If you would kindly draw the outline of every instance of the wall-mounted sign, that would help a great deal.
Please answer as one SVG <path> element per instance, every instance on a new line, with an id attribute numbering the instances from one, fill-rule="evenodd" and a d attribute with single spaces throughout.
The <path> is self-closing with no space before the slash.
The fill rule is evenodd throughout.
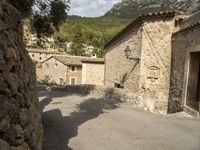
<path id="1" fill-rule="evenodd" d="M 149 68 L 148 78 L 154 79 L 158 79 L 160 76 L 160 68 L 155 66 L 153 66 Z"/>

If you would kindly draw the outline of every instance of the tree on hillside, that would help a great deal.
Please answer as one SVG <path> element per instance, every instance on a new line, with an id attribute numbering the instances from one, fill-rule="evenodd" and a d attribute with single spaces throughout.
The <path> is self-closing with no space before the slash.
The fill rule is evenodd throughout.
<path id="1" fill-rule="evenodd" d="M 78 24 L 73 27 L 77 29 L 73 31 L 72 41 L 73 43 L 71 47 L 70 48 L 70 53 L 71 55 L 80 56 L 87 56 L 85 55 L 84 44 L 83 46 L 84 42 L 85 42 L 83 37 L 84 37 L 83 31 L 81 30 L 83 30 L 82 26 L 81 26 Z"/>
<path id="2" fill-rule="evenodd" d="M 70 52 L 69 53 L 70 55 L 79 56 L 86 56 L 84 49 L 84 48 L 83 44 L 79 43 L 73 43 L 71 47 L 70 48 Z"/>
<path id="3" fill-rule="evenodd" d="M 65 21 L 68 12 L 70 7 L 69 6 L 70 0 L 5 0 L 9 3 L 18 9 L 21 13 L 23 18 L 27 18 L 27 17 L 31 19 L 31 24 L 33 28 L 36 32 L 38 37 L 46 36 L 52 34 L 54 30 L 59 30 L 60 25 Z"/>

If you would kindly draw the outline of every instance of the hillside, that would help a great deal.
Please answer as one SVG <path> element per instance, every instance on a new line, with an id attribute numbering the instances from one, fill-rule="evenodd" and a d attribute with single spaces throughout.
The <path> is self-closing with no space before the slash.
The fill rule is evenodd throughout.
<path id="1" fill-rule="evenodd" d="M 152 12 L 159 11 L 174 10 L 178 12 L 176 13 L 183 14 L 190 14 L 195 12 L 199 10 L 200 8 L 200 0 L 121 0 L 123 1 L 115 5 L 114 6 L 111 10 L 106 13 L 105 16 L 123 17 L 130 18 L 134 18 L 139 15 L 143 13 L 147 13 Z"/>
<path id="2" fill-rule="evenodd" d="M 91 45 L 95 47 L 95 52 L 100 58 L 103 54 L 103 48 L 106 43 L 121 30 L 129 23 L 132 21 L 129 19 L 123 19 L 112 17 L 107 17 L 89 18 L 74 16 L 70 16 L 67 21 L 63 25 L 61 28 L 60 32 L 57 32 L 54 36 L 54 38 L 58 47 L 62 44 L 62 41 L 68 41 L 76 43 L 83 43 L 87 45 Z"/>
<path id="3" fill-rule="evenodd" d="M 133 20 L 125 18 L 124 19 L 120 18 L 112 17 L 106 17 L 90 18 L 75 16 L 69 16 L 65 23 L 61 26 L 60 31 L 56 31 L 52 36 L 54 42 L 52 43 L 51 44 L 51 48 L 61 49 L 65 51 L 69 51 L 69 47 L 65 44 L 73 42 L 74 43 L 71 47 L 72 51 L 67 54 L 76 55 L 81 55 L 85 56 L 85 55 L 82 49 L 83 49 L 83 45 L 94 46 L 94 52 L 98 57 L 102 57 L 104 54 L 104 45 L 114 36 L 128 24 Z M 27 32 L 31 29 L 30 21 L 26 20 L 25 24 L 27 31 L 25 31 L 25 43 L 30 40 L 29 36 L 30 32 Z M 40 44 L 38 45 L 34 44 L 30 46 L 29 44 L 29 47 L 36 48 L 45 48 L 45 44 Z"/>

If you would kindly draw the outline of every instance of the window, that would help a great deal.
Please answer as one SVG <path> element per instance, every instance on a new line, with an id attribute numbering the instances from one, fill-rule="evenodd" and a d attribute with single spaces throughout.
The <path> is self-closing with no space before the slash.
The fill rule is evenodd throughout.
<path id="1" fill-rule="evenodd" d="M 75 67 L 73 65 L 71 68 L 71 71 L 75 71 Z"/>
<path id="2" fill-rule="evenodd" d="M 49 68 L 49 64 L 47 62 L 45 65 L 46 68 Z"/>
<path id="3" fill-rule="evenodd" d="M 34 57 L 34 54 L 32 54 L 32 57 Z"/>
<path id="4" fill-rule="evenodd" d="M 40 57 L 39 59 L 41 60 L 43 58 Z"/>
<path id="5" fill-rule="evenodd" d="M 57 68 L 58 64 L 56 62 L 55 64 L 55 68 Z"/>
<path id="6" fill-rule="evenodd" d="M 117 88 L 124 88 L 124 86 L 118 83 L 114 83 L 114 87 Z"/>
<path id="7" fill-rule="evenodd" d="M 70 78 L 70 83 L 71 85 L 75 85 L 76 83 L 76 78 Z"/>
<path id="8" fill-rule="evenodd" d="M 63 78 L 60 78 L 60 85 L 64 85 L 64 81 Z"/>

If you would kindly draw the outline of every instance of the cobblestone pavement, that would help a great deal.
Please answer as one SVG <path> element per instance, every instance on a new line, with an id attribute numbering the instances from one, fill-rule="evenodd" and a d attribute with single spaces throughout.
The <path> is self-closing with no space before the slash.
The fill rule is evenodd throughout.
<path id="1" fill-rule="evenodd" d="M 44 150 L 200 150 L 200 120 L 182 114 L 178 115 L 172 115 L 166 116 L 157 114 L 153 114 L 127 105 L 113 103 L 105 100 L 98 96 L 84 95 L 68 95 L 64 92 L 39 92 L 40 104 L 41 111 L 43 111 L 42 118 L 43 116 L 44 136 Z"/>

